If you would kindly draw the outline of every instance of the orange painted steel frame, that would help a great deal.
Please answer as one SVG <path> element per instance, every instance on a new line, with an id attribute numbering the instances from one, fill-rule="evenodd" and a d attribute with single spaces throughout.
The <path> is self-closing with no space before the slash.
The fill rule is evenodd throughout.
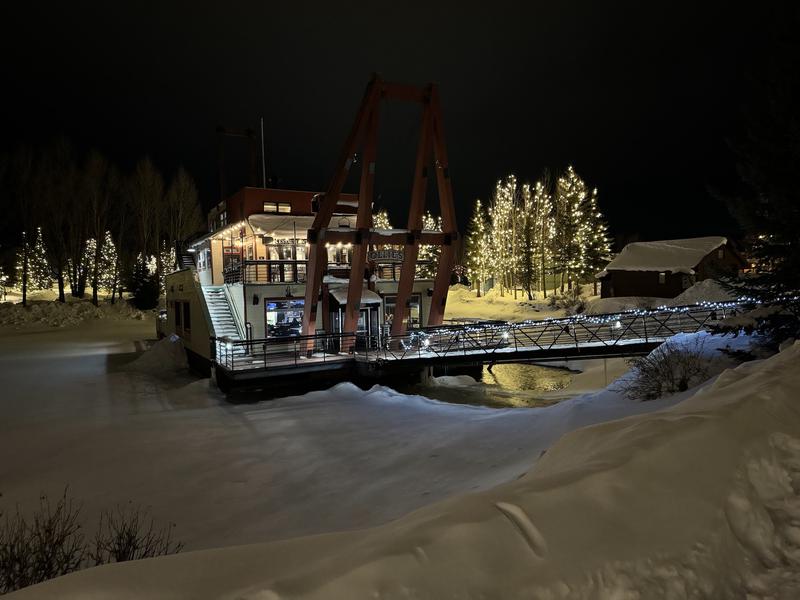
<path id="1" fill-rule="evenodd" d="M 414 86 L 386 82 L 374 74 L 367 87 L 354 123 L 340 156 L 332 179 L 307 236 L 309 244 L 307 280 L 302 331 L 303 335 L 315 334 L 317 305 L 327 259 L 326 243 L 352 243 L 353 249 L 343 333 L 352 333 L 356 331 L 365 272 L 367 247 L 370 242 L 404 244 L 404 253 L 392 326 L 392 336 L 405 334 L 409 298 L 412 290 L 420 244 L 440 245 L 442 249 L 437 267 L 427 325 L 436 326 L 442 323 L 450 277 L 454 262 L 455 242 L 458 235 L 438 91 L 434 83 L 422 88 Z M 408 233 L 395 233 L 389 236 L 372 233 L 372 202 L 377 146 L 380 103 L 384 99 L 421 103 L 423 110 L 407 228 Z M 362 150 L 361 171 L 356 228 L 352 232 L 328 227 L 358 150 Z M 443 232 L 422 232 L 429 167 L 432 159 L 435 170 Z"/>

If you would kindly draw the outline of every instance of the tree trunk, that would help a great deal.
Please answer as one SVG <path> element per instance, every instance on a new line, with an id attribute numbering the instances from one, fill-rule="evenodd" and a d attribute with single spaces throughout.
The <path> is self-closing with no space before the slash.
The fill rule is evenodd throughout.
<path id="1" fill-rule="evenodd" d="M 92 302 L 96 307 L 100 303 L 98 302 L 99 268 L 100 258 L 102 247 L 99 239 L 95 245 L 95 252 L 91 285 L 92 285 Z"/>
<path id="2" fill-rule="evenodd" d="M 59 268 L 57 272 L 58 297 L 58 301 L 64 303 L 66 302 L 65 293 L 65 285 L 63 269 Z"/>
<path id="3" fill-rule="evenodd" d="M 28 278 L 29 264 L 27 242 L 28 241 L 24 240 L 23 251 L 23 264 L 22 287 L 22 303 L 23 307 L 27 307 L 27 296 Z"/>

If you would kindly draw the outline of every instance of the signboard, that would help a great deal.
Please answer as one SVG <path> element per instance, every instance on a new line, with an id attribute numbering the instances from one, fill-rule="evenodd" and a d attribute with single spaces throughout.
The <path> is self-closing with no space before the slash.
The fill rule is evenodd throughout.
<path id="1" fill-rule="evenodd" d="M 381 263 L 402 263 L 404 259 L 404 254 L 403 250 L 389 249 L 379 250 L 369 251 L 367 255 L 368 260 L 371 261 Z"/>

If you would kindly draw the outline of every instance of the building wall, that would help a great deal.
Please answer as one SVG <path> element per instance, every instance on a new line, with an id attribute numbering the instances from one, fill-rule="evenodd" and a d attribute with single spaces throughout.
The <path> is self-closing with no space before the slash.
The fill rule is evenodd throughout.
<path id="1" fill-rule="evenodd" d="M 187 349 L 205 358 L 209 358 L 209 340 L 211 333 L 205 303 L 199 283 L 195 278 L 195 272 L 189 269 L 174 272 L 166 276 L 166 301 L 167 319 L 165 330 L 168 334 L 174 334 L 181 338 Z M 190 308 L 190 326 L 187 330 L 183 322 L 181 327 L 176 327 L 175 303 L 188 303 Z"/>
<path id="2" fill-rule="evenodd" d="M 601 297 L 615 297 L 638 296 L 672 298 L 678 295 L 693 284 L 695 280 L 693 276 L 667 272 L 663 284 L 659 282 L 659 273 L 654 271 L 609 271 L 609 274 L 601 281 Z"/>
<path id="3" fill-rule="evenodd" d="M 309 216 L 313 215 L 312 200 L 318 192 L 291 190 L 244 187 L 212 209 L 208 215 L 208 225 L 210 230 L 219 226 L 219 216 L 222 211 L 226 213 L 226 224 L 238 222 L 250 215 L 263 212 L 264 202 L 291 203 L 291 214 L 298 216 L 304 215 Z M 340 201 L 352 203 L 358 200 L 357 194 L 340 194 Z M 341 206 L 336 212 L 354 212 L 356 208 Z"/>

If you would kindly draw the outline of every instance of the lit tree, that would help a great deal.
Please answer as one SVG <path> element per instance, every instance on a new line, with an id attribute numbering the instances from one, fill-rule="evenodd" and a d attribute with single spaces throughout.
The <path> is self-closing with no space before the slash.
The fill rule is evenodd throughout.
<path id="1" fill-rule="evenodd" d="M 389 218 L 388 213 L 385 209 L 382 209 L 373 215 L 373 228 L 385 230 L 392 229 L 392 225 Z M 392 245 L 382 244 L 372 244 L 374 250 L 375 249 L 382 250 L 392 248 Z"/>
<path id="2" fill-rule="evenodd" d="M 416 276 L 425 279 L 430 279 L 434 277 L 436 273 L 438 260 L 441 253 L 441 247 L 437 245 L 420 244 L 418 258 L 418 263 L 416 269 Z M 442 220 L 440 216 L 434 216 L 427 210 L 423 218 L 422 230 L 426 231 L 442 231 Z"/>
<path id="3" fill-rule="evenodd" d="M 577 175 L 572 166 L 568 166 L 567 171 L 556 181 L 555 206 L 555 234 L 556 250 L 554 258 L 557 269 L 561 276 L 561 285 L 562 293 L 566 285 L 570 289 L 584 268 L 589 225 L 584 214 L 584 205 L 588 194 L 586 185 L 581 178 Z"/>
<path id="4" fill-rule="evenodd" d="M 546 170 L 541 179 L 535 183 L 533 191 L 532 206 L 526 213 L 530 212 L 532 235 L 535 247 L 534 258 L 539 271 L 538 281 L 545 297 L 547 293 L 546 279 L 548 271 L 552 269 L 553 255 L 553 241 L 555 237 L 555 224 L 553 212 L 553 197 L 551 191 L 551 184 L 550 173 Z"/>
<path id="5" fill-rule="evenodd" d="M 466 237 L 466 251 L 467 273 L 472 284 L 476 287 L 478 296 L 485 292 L 485 285 L 491 271 L 492 262 L 491 239 L 491 233 L 485 210 L 480 200 L 477 199 Z"/>
<path id="6" fill-rule="evenodd" d="M 23 245 L 18 254 L 16 267 L 17 275 L 17 281 L 22 282 L 24 272 L 26 257 L 27 259 L 27 288 L 32 291 L 48 289 L 52 289 L 53 281 L 52 271 L 49 265 L 47 257 L 47 252 L 42 239 L 41 228 L 36 227 L 36 235 L 32 244 L 28 239 L 27 235 L 23 231 Z"/>
<path id="7" fill-rule="evenodd" d="M 499 282 L 501 295 L 504 295 L 504 289 L 511 289 L 514 285 L 514 275 L 517 265 L 517 251 L 515 247 L 518 210 L 516 203 L 517 189 L 517 181 L 515 175 L 509 175 L 506 180 L 497 182 L 492 204 L 489 209 L 491 228 L 493 256 L 492 269 L 495 276 L 495 281 Z"/>
<path id="8" fill-rule="evenodd" d="M 588 225 L 586 235 L 586 249 L 584 255 L 584 261 L 579 275 L 584 279 L 591 278 L 594 285 L 594 293 L 597 294 L 597 283 L 594 275 L 604 267 L 610 259 L 611 250 L 608 235 L 608 226 L 597 205 L 597 189 L 595 188 L 585 201 L 583 211 Z"/>

